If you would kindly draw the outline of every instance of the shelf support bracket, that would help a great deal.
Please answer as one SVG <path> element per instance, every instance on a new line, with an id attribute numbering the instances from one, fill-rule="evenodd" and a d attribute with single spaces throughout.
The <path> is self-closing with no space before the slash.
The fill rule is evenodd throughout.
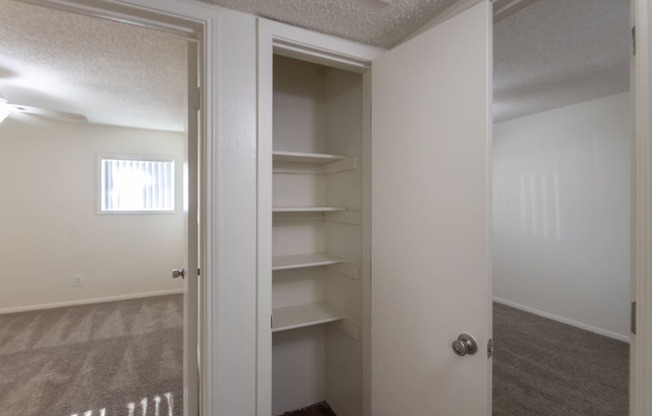
<path id="1" fill-rule="evenodd" d="M 359 328 L 350 321 L 346 319 L 343 319 L 337 322 L 338 328 L 342 330 L 346 334 L 350 337 L 357 341 L 361 340 L 360 339 Z"/>

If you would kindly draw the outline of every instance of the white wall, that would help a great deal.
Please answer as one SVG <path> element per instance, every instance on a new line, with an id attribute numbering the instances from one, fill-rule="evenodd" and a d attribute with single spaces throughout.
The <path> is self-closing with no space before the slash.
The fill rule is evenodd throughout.
<path id="1" fill-rule="evenodd" d="M 626 341 L 629 337 L 630 206 L 631 136 L 628 92 L 495 124 L 494 130 L 494 295 L 496 300 Z"/>
<path id="2" fill-rule="evenodd" d="M 51 122 L 33 125 L 9 119 L 0 125 L 0 265 L 0 312 L 71 303 L 83 303 L 94 299 L 144 295 L 181 290 L 182 282 L 170 278 L 170 269 L 182 266 L 184 247 L 184 224 L 181 206 L 181 176 L 177 182 L 179 212 L 172 214 L 98 214 L 97 201 L 98 174 L 97 153 L 157 154 L 177 157 L 180 163 L 183 159 L 185 135 L 177 133 L 110 127 L 78 123 Z M 76 274 L 82 274 L 82 287 L 73 287 L 71 277 Z M 177 174 L 181 173 L 181 166 L 177 164 Z"/>

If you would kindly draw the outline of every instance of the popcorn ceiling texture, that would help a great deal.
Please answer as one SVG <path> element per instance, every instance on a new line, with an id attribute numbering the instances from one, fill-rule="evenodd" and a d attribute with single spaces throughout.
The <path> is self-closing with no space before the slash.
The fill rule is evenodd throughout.
<path id="1" fill-rule="evenodd" d="M 141 27 L 50 10 L 8 0 L 0 0 L 0 90 L 12 103 L 43 107 L 82 114 L 94 123 L 177 131 L 183 130 L 186 62 L 184 40 L 173 35 Z M 628 89 L 630 49 L 629 0 L 540 0 L 497 23 L 494 30 L 494 117 L 500 121 L 623 92 Z M 388 4 L 380 0 L 201 0 L 209 3 L 269 18 L 313 30 L 383 47 L 391 47 L 399 43 L 452 4 L 456 0 L 393 0 Z"/>
<path id="2" fill-rule="evenodd" d="M 93 123 L 176 131 L 184 131 L 184 104 L 186 89 L 186 44 L 181 37 L 132 25 L 82 16 L 6 0 L 0 0 L 0 90 L 10 102 L 83 114 Z"/>
<path id="3" fill-rule="evenodd" d="M 185 41 L 173 35 L 136 26 L 71 14 L 7 0 L 0 0 L 0 90 L 12 103 L 83 114 L 92 123 L 177 131 L 183 131 L 186 62 Z M 376 0 L 217 0 L 214 4 L 232 8 L 374 45 L 392 46 L 432 19 L 436 15 L 455 0 L 394 0 L 389 4 Z M 24 114 L 13 117 L 26 119 L 30 116 Z"/>
<path id="4" fill-rule="evenodd" d="M 497 23 L 494 28 L 494 117 L 497 122 L 619 93 L 629 90 L 629 62 L 631 51 L 631 27 L 629 21 L 629 0 L 538 0 L 531 5 Z"/>
<path id="5" fill-rule="evenodd" d="M 394 46 L 431 20 L 442 11 L 455 2 L 455 0 L 393 0 L 389 4 L 379 0 L 203 0 L 205 2 L 265 17 L 316 31 L 334 35 L 364 43 L 388 48 Z"/>
<path id="6" fill-rule="evenodd" d="M 496 122 L 623 92 L 629 88 L 629 61 L 630 45 L 629 0 L 540 0 L 496 23 L 494 33 L 494 114 Z M 450 0 L 433 1 L 423 0 L 395 0 L 388 4 L 377 0 L 203 0 L 221 6 L 235 9 L 317 31 L 387 48 L 394 46 L 421 27 L 454 2 Z"/>

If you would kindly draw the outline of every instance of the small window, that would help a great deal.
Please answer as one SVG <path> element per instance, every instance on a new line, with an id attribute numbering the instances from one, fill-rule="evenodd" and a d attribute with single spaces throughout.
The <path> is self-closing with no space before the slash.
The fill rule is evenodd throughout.
<path id="1" fill-rule="evenodd" d="M 129 159 L 123 158 L 109 158 L 101 157 L 100 212 L 175 212 L 174 160 Z"/>

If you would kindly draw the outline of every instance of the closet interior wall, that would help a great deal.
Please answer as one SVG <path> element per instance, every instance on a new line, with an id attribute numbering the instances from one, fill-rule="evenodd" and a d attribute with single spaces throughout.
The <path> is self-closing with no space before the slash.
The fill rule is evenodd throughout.
<path id="1" fill-rule="evenodd" d="M 272 253 L 274 257 L 323 252 L 341 262 L 324 266 L 299 267 L 279 270 L 277 266 L 272 274 L 272 300 L 275 325 L 281 308 L 322 303 L 334 312 L 334 318 L 324 323 L 306 324 L 284 330 L 274 330 L 272 341 L 273 413 L 275 415 L 325 400 L 339 416 L 362 415 L 362 327 L 363 321 L 362 298 L 362 119 L 362 75 L 281 56 L 274 56 L 273 127 L 273 149 L 274 153 Z M 289 161 L 277 158 L 278 152 L 337 155 L 335 162 L 318 164 L 297 160 Z M 324 207 L 323 210 L 301 210 L 302 207 Z"/>

